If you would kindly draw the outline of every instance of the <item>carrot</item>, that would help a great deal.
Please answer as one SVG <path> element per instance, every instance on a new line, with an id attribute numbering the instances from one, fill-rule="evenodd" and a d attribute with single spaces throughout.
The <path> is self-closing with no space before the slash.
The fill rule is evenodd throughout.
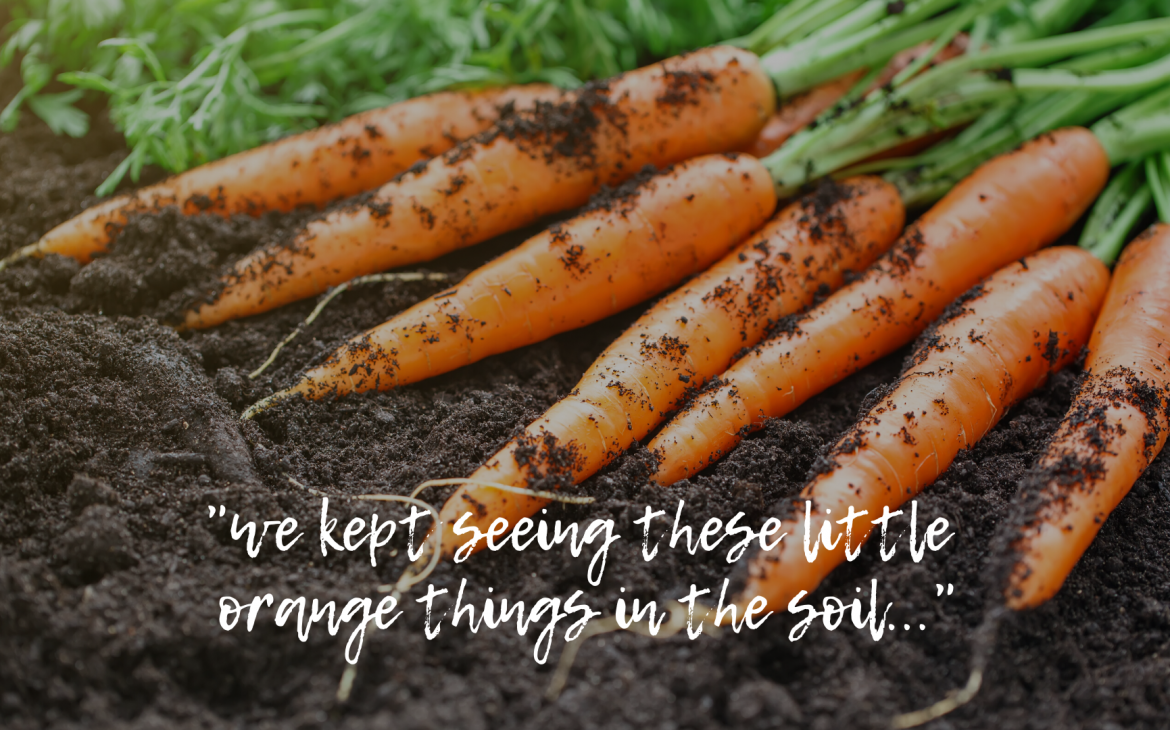
<path id="1" fill-rule="evenodd" d="M 418 162 L 439 154 L 497 122 L 502 110 L 531 107 L 536 101 L 554 100 L 563 93 L 551 86 L 536 84 L 475 92 L 440 92 L 351 116 L 345 120 L 197 167 L 159 183 L 106 201 L 53 228 L 36 243 L 24 248 L 5 261 L 54 253 L 85 261 L 107 248 L 113 234 L 126 223 L 127 216 L 177 204 L 187 214 L 210 212 L 226 216 L 242 213 L 256 215 L 269 210 L 287 211 L 302 205 L 318 206 L 380 186 Z"/>
<path id="2" fill-rule="evenodd" d="M 554 100 L 561 94 L 550 87 L 523 87 L 475 96 L 440 93 L 346 120 L 340 126 L 288 139 L 196 170 L 130 196 L 110 200 L 56 228 L 37 243 L 0 262 L 0 269 L 13 260 L 56 252 L 86 261 L 109 244 L 110 230 L 125 223 L 126 214 L 180 204 L 189 213 L 209 209 L 225 214 L 287 208 L 306 203 L 320 204 L 383 184 L 418 161 L 450 149 L 456 143 L 492 125 L 506 101 Z M 657 115 L 677 115 L 677 108 L 647 111 L 645 105 L 652 99 L 676 106 L 694 103 L 705 118 L 712 107 L 729 106 L 728 115 L 711 117 L 710 143 L 726 133 L 721 128 L 730 119 L 732 138 L 746 118 L 734 115 L 747 109 L 766 117 L 774 107 L 773 82 L 761 83 L 763 66 L 788 93 L 798 92 L 894 53 L 969 15 L 958 10 L 961 0 L 910 0 L 890 7 L 884 0 L 838 2 L 827 8 L 812 7 L 812 2 L 787 4 L 767 20 L 750 45 L 764 57 L 740 51 L 731 64 L 747 63 L 745 81 L 703 64 L 729 49 L 705 49 L 689 61 L 681 57 L 659 65 L 657 81 L 643 80 L 618 90 L 632 93 L 632 99 L 614 99 L 616 108 L 607 109 L 611 127 L 623 129 L 629 120 L 614 119 L 614 113 L 637 112 L 633 121 L 637 127 Z M 609 139 L 601 140 L 602 165 L 591 168 L 597 179 L 593 186 L 627 177 L 639 167 L 631 163 L 641 158 L 662 166 L 694 155 L 741 149 L 753 139 L 759 127 L 733 145 L 700 146 L 687 153 L 681 148 L 703 137 L 700 126 L 687 122 L 677 126 L 681 138 L 633 139 L 629 150 Z M 714 104 L 687 93 L 682 88 L 696 85 L 695 71 L 723 93 Z M 307 232 L 298 249 L 316 234 L 355 234 L 360 225 L 338 221 L 335 226 Z M 375 224 L 385 221 L 389 201 L 378 201 L 370 210 Z M 477 217 L 489 212 L 490 198 L 479 200 L 467 213 Z M 490 160 L 506 178 L 514 162 L 506 157 Z M 486 188 L 499 183 L 502 192 L 512 192 L 509 180 L 473 180 Z M 273 300 L 273 291 L 259 291 L 260 312 Z M 274 288 L 272 278 L 244 294 L 255 299 L 259 290 Z M 519 180 L 547 183 L 529 169 Z M 306 276 L 320 279 L 332 269 L 329 265 Z M 295 285 L 285 302 L 304 296 Z M 237 270 L 228 288 L 238 284 L 244 270 Z M 544 146 L 567 150 L 564 139 Z M 553 198 L 571 197 L 574 191 L 561 189 Z M 467 245 L 468 229 L 459 233 L 459 245 Z M 644 68 L 630 77 L 656 76 Z M 525 125 L 512 125 L 510 139 Z M 579 206 L 589 196 L 576 191 Z M 575 205 L 557 202 L 553 210 Z M 638 108 L 620 108 L 625 101 Z"/>
<path id="3" fill-rule="evenodd" d="M 1045 381 L 1049 374 L 1075 360 L 1088 338 L 1108 285 L 1108 269 L 1090 253 L 1076 247 L 1056 247 L 1008 265 L 960 298 L 918 344 L 908 367 L 890 391 L 868 410 L 829 452 L 829 468 L 816 476 L 802 491 L 780 530 L 789 534 L 775 549 L 757 553 L 751 560 L 740 604 L 762 595 L 771 610 L 783 610 L 795 598 L 816 588 L 820 581 L 868 537 L 875 517 L 898 507 L 936 480 L 962 449 L 969 448 L 995 426 L 1007 409 Z M 806 556 L 806 546 L 826 537 L 832 542 L 820 545 L 814 558 Z M 850 534 L 841 520 L 848 515 L 867 515 L 852 522 Z"/>
<path id="4" fill-rule="evenodd" d="M 839 288 L 848 270 L 861 270 L 891 245 L 902 228 L 904 212 L 894 187 L 869 176 L 826 187 L 787 206 L 764 228 L 723 257 L 719 262 L 650 309 L 597 359 L 570 393 L 472 475 L 471 480 L 521 486 L 544 477 L 579 482 L 604 466 L 658 425 L 689 393 L 725 368 L 737 351 L 760 340 L 773 322 L 810 304 L 817 292 Z M 511 523 L 535 513 L 547 501 L 474 485 L 463 487 L 447 500 L 440 514 L 445 526 L 442 549 L 449 556 L 467 540 L 453 533 L 451 526 L 470 505 L 476 508 L 468 524 L 485 530 L 495 518 L 504 517 Z"/>
<path id="5" fill-rule="evenodd" d="M 660 292 L 708 266 L 763 224 L 777 204 L 769 175 L 756 158 L 733 154 L 699 157 L 641 181 L 635 178 L 610 196 L 600 196 L 582 215 L 554 226 L 475 271 L 454 287 L 422 302 L 342 346 L 328 361 L 306 373 L 298 383 L 251 408 L 245 417 L 297 393 L 313 398 L 400 387 L 604 318 Z"/>
<path id="6" fill-rule="evenodd" d="M 1084 378 L 1068 414 L 1022 486 L 1017 502 L 1027 506 L 1028 521 L 1008 527 L 1017 537 L 1010 546 L 1013 556 L 1005 595 L 1007 607 L 1017 610 L 1036 606 L 1054 596 L 1109 515 L 1165 444 L 1170 423 L 1170 294 L 1165 285 L 1170 279 L 1170 226 L 1157 223 L 1127 247 L 1116 267 L 1104 305 L 1089 342 Z"/>
<path id="7" fill-rule="evenodd" d="M 797 95 L 781 104 L 754 142 L 745 151 L 762 158 L 777 150 L 795 133 L 811 123 L 819 116 L 843 98 L 865 75 L 865 69 L 859 69 Z M 897 53 L 866 89 L 867 93 L 887 84 L 899 73 L 931 48 L 932 43 L 928 41 Z M 964 34 L 960 34 L 934 56 L 928 67 L 942 63 L 966 52 L 968 37 Z M 905 149 L 900 149 L 897 154 L 911 154 Z"/>
<path id="8" fill-rule="evenodd" d="M 784 415 L 820 391 L 911 341 L 958 295 L 1001 266 L 1049 244 L 1072 225 L 1103 187 L 1109 172 L 1109 158 L 1094 134 L 1082 128 L 1067 128 L 1042 137 L 983 165 L 907 229 L 899 243 L 863 275 L 791 325 L 787 331 L 755 348 L 721 376 L 718 387 L 703 394 L 664 427 L 649 445 L 660 461 L 653 480 L 664 485 L 697 473 L 734 447 L 746 432 L 762 427 L 765 419 Z"/>
<path id="9" fill-rule="evenodd" d="M 740 149 L 756 136 L 775 106 L 774 91 L 756 56 L 740 49 L 715 47 L 639 69 L 606 82 L 591 84 L 561 104 L 539 103 L 535 111 L 512 116 L 493 129 L 383 186 L 368 200 L 311 223 L 289 244 L 248 255 L 235 266 L 217 300 L 188 312 L 185 326 L 199 328 L 261 312 L 313 295 L 356 276 L 433 258 L 536 221 L 545 215 L 583 205 L 601 186 L 620 183 L 648 164 L 666 166 L 698 155 Z"/>

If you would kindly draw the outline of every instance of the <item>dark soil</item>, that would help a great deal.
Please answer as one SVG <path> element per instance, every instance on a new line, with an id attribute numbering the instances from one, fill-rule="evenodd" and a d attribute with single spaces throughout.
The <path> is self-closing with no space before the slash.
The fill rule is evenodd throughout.
<path id="1" fill-rule="evenodd" d="M 559 700 L 543 699 L 563 642 L 543 667 L 531 658 L 536 631 L 444 629 L 433 642 L 422 636 L 423 606 L 410 601 L 395 627 L 368 633 L 348 702 L 336 699 L 348 627 L 333 638 L 318 626 L 303 644 L 292 626 L 274 627 L 269 609 L 251 631 L 218 627 L 218 598 L 263 595 L 348 600 L 396 578 L 407 563 L 404 553 L 373 568 L 362 553 L 322 558 L 315 539 L 320 500 L 289 485 L 285 476 L 334 494 L 405 493 L 424 479 L 465 476 L 565 392 L 636 311 L 410 388 L 322 403 L 292 402 L 240 427 L 234 415 L 354 334 L 442 288 L 442 282 L 378 285 L 345 293 L 254 383 L 246 375 L 311 310 L 311 301 L 205 332 L 179 335 L 156 322 L 178 297 L 232 259 L 297 224 L 299 214 L 227 221 L 162 214 L 134 220 L 111 254 L 85 269 L 59 258 L 27 262 L 0 275 L 0 726 L 14 728 L 132 725 L 140 727 L 317 726 L 420 728 L 720 727 L 881 728 L 892 715 L 931 703 L 966 680 L 972 634 L 983 618 L 987 549 L 1019 481 L 1068 407 L 1077 372 L 1065 372 L 1020 405 L 919 500 L 920 527 L 943 515 L 958 534 L 943 550 L 914 563 L 902 539 L 895 559 L 883 564 L 872 546 L 833 574 L 814 596 L 853 596 L 875 578 L 895 629 L 878 642 L 848 624 L 831 633 L 817 623 L 798 643 L 787 639 L 794 618 L 776 615 L 759 631 L 690 640 L 613 633 L 586 641 Z M 1170 461 L 1164 455 L 1148 470 L 1108 522 L 1057 598 L 1038 610 L 1010 617 L 1000 629 L 983 689 L 973 704 L 934 724 L 940 728 L 1165 728 L 1170 709 Z M 595 505 L 550 507 L 549 519 L 614 518 L 619 533 L 600 588 L 587 584 L 586 561 L 563 550 L 484 553 L 460 565 L 442 564 L 428 582 L 455 592 L 464 578 L 476 603 L 491 596 L 529 601 L 584 590 L 593 607 L 611 609 L 619 596 L 662 600 L 681 596 L 692 583 L 716 589 L 733 571 L 721 555 L 662 550 L 653 562 L 643 563 L 635 520 L 648 504 L 671 513 L 683 498 L 689 525 L 742 511 L 758 526 L 775 503 L 797 492 L 819 456 L 851 424 L 868 393 L 896 378 L 906 351 L 868 368 L 742 443 L 734 453 L 698 478 L 663 491 L 647 486 L 644 455 L 634 451 L 579 488 Z M 126 152 L 103 122 L 84 140 L 59 140 L 28 116 L 16 133 L 0 137 L 0 253 L 27 243 L 94 200 L 89 194 Z M 286 553 L 266 547 L 252 560 L 228 530 L 232 513 L 251 519 L 298 518 L 307 536 Z M 456 276 L 521 238 L 518 234 L 427 265 Z M 332 500 L 334 517 L 406 514 L 399 507 Z M 208 506 L 223 504 L 228 517 L 208 519 Z M 954 584 L 954 595 L 936 596 L 936 584 Z"/>

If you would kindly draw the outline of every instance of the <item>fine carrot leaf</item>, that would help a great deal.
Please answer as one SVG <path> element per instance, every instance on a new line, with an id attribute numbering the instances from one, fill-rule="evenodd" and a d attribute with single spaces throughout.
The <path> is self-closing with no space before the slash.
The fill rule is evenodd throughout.
<path id="1" fill-rule="evenodd" d="M 55 134 L 64 134 L 74 137 L 83 137 L 89 131 L 89 116 L 72 105 L 80 99 L 83 93 L 79 88 L 65 93 L 34 95 L 28 99 L 29 108 L 47 124 Z"/>

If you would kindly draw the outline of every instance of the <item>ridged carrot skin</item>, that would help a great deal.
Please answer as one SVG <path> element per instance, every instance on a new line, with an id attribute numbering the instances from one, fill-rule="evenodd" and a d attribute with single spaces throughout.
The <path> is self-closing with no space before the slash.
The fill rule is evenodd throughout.
<path id="1" fill-rule="evenodd" d="M 1165 444 L 1170 423 L 1170 262 L 1170 225 L 1156 224 L 1128 246 L 1116 266 L 1106 300 L 1089 343 L 1084 380 L 1067 415 L 1034 470 L 1024 479 L 1017 503 L 1026 508 L 1030 518 L 1022 525 L 1009 525 L 1018 537 L 1011 546 L 1015 557 L 1005 596 L 1007 605 L 1015 610 L 1034 607 L 1054 596 L 1111 513 Z"/>
<path id="2" fill-rule="evenodd" d="M 642 68 L 598 85 L 588 85 L 565 103 L 538 105 L 535 112 L 503 119 L 500 125 L 380 188 L 370 199 L 311 223 L 289 244 L 252 254 L 239 262 L 216 300 L 187 313 L 186 326 L 200 328 L 264 311 L 307 297 L 360 275 L 428 260 L 539 220 L 543 216 L 583 205 L 603 185 L 617 185 L 649 164 L 662 167 L 701 155 L 739 150 L 753 140 L 774 108 L 774 89 L 753 54 L 734 48 L 714 47 Z"/>
<path id="3" fill-rule="evenodd" d="M 962 297 L 920 341 L 908 367 L 890 391 L 865 413 L 828 454 L 829 466 L 805 487 L 779 531 L 789 533 L 774 550 L 754 554 L 738 604 L 747 605 L 756 595 L 766 598 L 770 610 L 782 612 L 801 591 L 813 591 L 825 576 L 865 540 L 885 508 L 895 510 L 936 480 L 960 451 L 971 447 L 993 428 L 1009 408 L 1045 381 L 1048 375 L 1075 360 L 1088 340 L 1109 283 L 1109 272 L 1099 260 L 1079 247 L 1057 247 L 1008 265 Z M 805 555 L 805 538 L 815 545 L 825 528 L 839 540 L 831 550 L 822 543 L 812 561 Z M 848 546 L 841 521 L 852 509 L 864 515 L 854 521 Z M 812 504 L 806 517 L 806 500 Z"/>
<path id="4" fill-rule="evenodd" d="M 320 398 L 410 384 L 599 320 L 623 310 L 674 285 L 687 276 L 703 270 L 762 225 L 775 208 L 776 198 L 769 173 L 757 159 L 746 155 L 710 155 L 688 161 L 641 181 L 633 180 L 613 196 L 599 199 L 595 208 L 539 234 L 468 275 L 454 287 L 429 298 L 345 344 L 330 358 L 285 392 Z"/>
<path id="5" fill-rule="evenodd" d="M 85 262 L 108 246 L 112 233 L 126 223 L 127 216 L 177 204 L 185 213 L 258 214 L 271 210 L 287 211 L 302 205 L 319 205 L 381 186 L 418 162 L 450 150 L 457 143 L 491 127 L 499 118 L 501 109 L 529 108 L 538 100 L 555 101 L 564 93 L 552 86 L 539 84 L 473 92 L 440 92 L 351 116 L 345 120 L 208 163 L 151 186 L 103 202 L 50 230 L 38 242 L 16 254 L 21 257 L 58 253 Z"/>
<path id="6" fill-rule="evenodd" d="M 573 390 L 472 475 L 472 479 L 521 486 L 545 477 L 576 482 L 593 474 L 658 425 L 691 392 L 709 378 L 723 371 L 738 351 L 759 341 L 776 320 L 810 305 L 816 295 L 840 287 L 848 271 L 864 269 L 894 242 L 904 223 L 904 212 L 896 189 L 878 178 L 866 177 L 826 186 L 781 210 L 768 225 L 723 257 L 720 261 L 651 308 L 597 359 Z M 465 486 L 448 499 L 440 515 L 446 526 L 443 544 L 448 556 L 463 543 L 450 527 L 472 505 L 476 510 L 469 523 L 484 529 L 498 516 L 510 522 L 535 513 L 546 502 L 489 488 Z"/>
<path id="7" fill-rule="evenodd" d="M 1066 128 L 1032 141 L 1017 150 L 986 162 L 911 226 L 892 250 L 858 279 L 797 320 L 787 331 L 761 344 L 721 375 L 719 387 L 703 394 L 665 426 L 649 446 L 661 459 L 654 480 L 665 485 L 695 474 L 731 450 L 747 432 L 760 427 L 767 418 L 782 416 L 834 383 L 913 340 L 955 297 L 1004 265 L 1051 243 L 1072 225 L 1103 188 L 1110 170 L 1106 153 L 1091 132 L 1082 128 Z"/>

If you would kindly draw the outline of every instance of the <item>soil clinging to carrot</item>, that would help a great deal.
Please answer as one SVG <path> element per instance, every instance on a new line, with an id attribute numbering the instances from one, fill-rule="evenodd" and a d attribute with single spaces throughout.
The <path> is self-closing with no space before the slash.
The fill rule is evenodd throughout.
<path id="1" fill-rule="evenodd" d="M 243 425 L 230 417 L 333 351 L 342 341 L 446 286 L 440 282 L 395 283 L 346 291 L 256 382 L 246 376 L 313 307 L 307 302 L 182 337 L 141 314 L 154 315 L 211 268 L 297 223 L 297 214 L 252 220 L 182 219 L 165 213 L 131 224 L 137 242 L 108 256 L 141 277 L 165 255 L 194 250 L 197 265 L 126 306 L 113 285 L 84 287 L 81 268 L 54 256 L 0 273 L 0 725 L 10 728 L 88 726 L 263 726 L 542 728 L 610 727 L 879 728 L 897 713 L 927 705 L 965 681 L 971 634 L 983 616 L 988 549 L 1020 481 L 1069 407 L 1078 373 L 1064 372 L 1014 410 L 919 499 L 921 517 L 946 516 L 958 534 L 946 549 L 914 564 L 902 536 L 896 558 L 883 564 L 873 546 L 834 573 L 811 599 L 852 596 L 875 578 L 896 628 L 876 644 L 863 632 L 814 626 L 800 642 L 789 642 L 790 617 L 773 617 L 760 631 L 714 638 L 653 640 L 619 632 L 590 639 L 579 653 L 565 691 L 555 703 L 543 699 L 561 643 L 543 668 L 531 659 L 533 636 L 445 627 L 435 641 L 422 637 L 420 604 L 409 604 L 397 627 L 368 635 L 349 702 L 336 702 L 344 640 L 315 629 L 307 643 L 263 620 L 253 632 L 223 632 L 216 623 L 218 596 L 278 595 L 346 599 L 399 576 L 405 555 L 372 568 L 360 555 L 324 558 L 307 538 L 287 553 L 265 550 L 253 560 L 229 537 L 228 521 L 207 519 L 207 504 L 222 505 L 250 520 L 293 516 L 309 527 L 320 513 L 320 500 L 290 487 L 285 476 L 334 494 L 405 493 L 425 478 L 464 477 L 573 386 L 597 354 L 640 313 L 636 311 L 412 387 L 321 402 L 291 401 Z M 957 728 L 1161 727 L 1170 707 L 1170 459 L 1161 456 L 1117 509 L 1056 599 L 1037 610 L 1012 617 L 1001 629 L 981 695 L 938 725 Z M 688 525 L 742 511 L 756 525 L 799 490 L 820 456 L 853 422 L 868 393 L 898 377 L 905 350 L 862 371 L 747 439 L 727 458 L 696 478 L 664 490 L 647 486 L 647 453 L 637 449 L 572 491 L 594 496 L 595 505 L 550 505 L 547 517 L 567 521 L 612 517 L 624 539 L 613 546 L 602 586 L 586 583 L 587 556 L 574 559 L 566 551 L 480 554 L 458 566 L 442 564 L 431 580 L 453 591 L 468 578 L 467 601 L 503 596 L 524 600 L 585 590 L 593 605 L 612 607 L 619 596 L 661 600 L 681 596 L 692 583 L 717 590 L 732 570 L 720 555 L 663 549 L 645 564 L 634 523 L 648 504 L 671 515 L 683 498 Z M 90 203 L 88 193 L 124 154 L 104 127 L 77 144 L 53 138 L 30 117 L 15 134 L 0 136 L 0 249 L 11 250 Z M 524 238 L 521 233 L 428 264 L 457 276 Z M 369 516 L 372 506 L 331 499 L 333 517 Z M 955 585 L 954 596 L 936 597 L 937 583 Z M 380 504 L 380 515 L 406 514 Z"/>

